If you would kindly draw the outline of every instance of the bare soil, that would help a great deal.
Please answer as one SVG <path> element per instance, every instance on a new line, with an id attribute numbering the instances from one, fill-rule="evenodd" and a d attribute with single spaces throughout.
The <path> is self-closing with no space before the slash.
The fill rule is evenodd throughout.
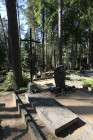
<path id="1" fill-rule="evenodd" d="M 56 98 L 55 99 L 59 102 L 64 105 L 75 113 L 79 115 L 79 117 L 80 117 L 85 121 L 89 123 L 93 123 L 93 94 L 87 93 L 83 91 L 78 90 L 78 89 L 82 89 L 83 88 L 82 81 L 73 81 L 66 83 L 70 86 L 75 86 L 77 88 L 76 91 L 75 91 L 71 93 L 63 95 L 65 96 L 60 96 Z M 46 79 L 48 80 L 43 80 L 35 81 L 35 83 L 45 88 L 48 88 L 50 86 L 55 86 L 55 82 L 54 79 Z"/>
<path id="2" fill-rule="evenodd" d="M 25 126 L 20 114 L 17 109 L 13 101 L 12 94 L 12 93 L 7 92 L 3 92 L 1 89 L 0 94 L 0 118 L 2 121 L 3 130 L 1 131 L 0 132 L 0 140 L 31 140 L 30 135 L 26 127 L 27 126 Z"/>
<path id="3" fill-rule="evenodd" d="M 1 87 L 0 90 L 0 119 L 4 120 L 2 122 L 3 129 L 0 133 L 0 140 L 31 140 L 30 135 L 26 127 L 25 126 L 23 121 L 13 101 L 12 94 L 13 93 L 8 92 L 4 92 Z M 89 124 L 93 124 L 93 95 L 86 93 L 83 92 L 79 90 L 77 90 L 77 91 L 70 94 L 65 95 L 67 96 L 62 96 L 58 98 L 55 98 L 57 101 L 64 105 L 75 113 L 79 115 L 79 116 L 83 121 L 88 123 Z M 50 86 L 55 86 L 55 82 L 54 79 L 48 79 L 46 80 L 41 80 L 34 82 L 37 84 L 46 88 Z M 75 81 L 71 82 L 67 82 L 69 83 L 67 84 L 72 86 L 75 85 L 75 87 L 79 89 L 82 88 L 83 88 L 82 83 L 82 81 Z M 78 135 L 80 134 L 78 133 L 77 133 Z"/>

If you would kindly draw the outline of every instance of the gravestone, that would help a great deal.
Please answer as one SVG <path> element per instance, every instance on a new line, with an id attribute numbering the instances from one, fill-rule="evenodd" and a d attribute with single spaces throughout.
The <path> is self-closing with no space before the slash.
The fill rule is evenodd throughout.
<path id="1" fill-rule="evenodd" d="M 68 127 L 74 123 L 78 120 L 78 116 L 64 106 L 59 103 L 54 99 L 45 93 L 43 92 L 34 94 L 30 93 L 26 93 L 25 95 L 29 102 L 36 111 L 41 119 L 45 125 L 49 130 L 51 133 L 56 134 L 57 134 Z"/>
<path id="2" fill-rule="evenodd" d="M 64 67 L 65 66 L 60 66 L 56 68 L 55 68 L 54 72 L 54 76 L 56 87 L 64 87 L 65 85 L 65 79 L 66 73 Z"/>
<path id="3" fill-rule="evenodd" d="M 31 93 L 32 89 L 36 87 L 37 86 L 33 83 L 29 82 L 27 86 L 27 91 L 25 92 L 30 93 Z"/>

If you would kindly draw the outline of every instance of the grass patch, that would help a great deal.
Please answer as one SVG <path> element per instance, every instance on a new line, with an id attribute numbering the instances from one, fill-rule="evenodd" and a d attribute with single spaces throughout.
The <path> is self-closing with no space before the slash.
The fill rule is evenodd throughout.
<path id="1" fill-rule="evenodd" d="M 4 83 L 2 84 L 0 84 L 0 92 L 4 91 Z"/>
<path id="2" fill-rule="evenodd" d="M 7 75 L 7 77 L 4 83 L 4 91 L 10 91 L 14 90 L 14 83 L 13 76 L 13 72 L 9 72 Z M 23 82 L 23 84 L 21 88 L 22 90 L 27 88 L 27 84 L 30 80 L 29 81 L 28 74 L 26 73 L 22 72 Z"/>
<path id="3" fill-rule="evenodd" d="M 83 86 L 88 87 L 93 87 L 93 80 L 82 80 L 83 82 Z"/>
<path id="4" fill-rule="evenodd" d="M 21 87 L 20 90 L 26 90 L 28 88 L 26 87 Z"/>
<path id="5" fill-rule="evenodd" d="M 73 81 L 82 81 L 82 78 L 80 76 L 74 75 L 69 75 L 71 76 L 66 76 L 66 80 Z"/>
<path id="6" fill-rule="evenodd" d="M 3 82 L 1 85 L 0 83 L 0 97 L 3 96 L 7 95 L 11 93 L 9 90 L 9 92 L 5 92 L 4 89 L 5 87 Z"/>

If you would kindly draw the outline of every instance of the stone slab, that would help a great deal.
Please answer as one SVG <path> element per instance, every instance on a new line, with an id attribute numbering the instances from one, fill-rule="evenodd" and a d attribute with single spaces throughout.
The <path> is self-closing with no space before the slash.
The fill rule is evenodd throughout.
<path id="1" fill-rule="evenodd" d="M 41 93 L 34 93 L 36 94 L 29 93 L 25 93 L 26 97 L 31 104 L 35 109 L 41 119 L 45 125 L 53 134 L 57 134 L 74 123 L 78 120 L 78 116 L 64 106 L 59 103 L 54 99 L 45 93 L 43 92 Z"/>

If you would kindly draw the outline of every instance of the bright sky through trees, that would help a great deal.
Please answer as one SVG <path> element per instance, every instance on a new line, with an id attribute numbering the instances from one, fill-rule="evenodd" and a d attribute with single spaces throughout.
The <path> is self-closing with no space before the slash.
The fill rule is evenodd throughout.
<path id="1" fill-rule="evenodd" d="M 6 11 L 6 7 L 3 5 L 2 4 L 0 1 L 0 12 L 3 19 L 5 16 L 5 19 L 7 15 Z"/>
<path id="2" fill-rule="evenodd" d="M 20 24 L 21 24 L 23 28 L 21 30 L 21 37 L 24 38 L 24 34 L 27 32 L 28 26 L 26 24 L 26 19 L 25 19 L 23 14 L 22 13 L 20 9 L 19 12 Z M 0 2 L 0 11 L 1 17 L 7 19 L 6 6 L 1 3 L 3 2 Z M 24 7 L 25 9 L 25 4 Z M 24 3 L 23 2 L 23 4 L 24 4 Z"/>

